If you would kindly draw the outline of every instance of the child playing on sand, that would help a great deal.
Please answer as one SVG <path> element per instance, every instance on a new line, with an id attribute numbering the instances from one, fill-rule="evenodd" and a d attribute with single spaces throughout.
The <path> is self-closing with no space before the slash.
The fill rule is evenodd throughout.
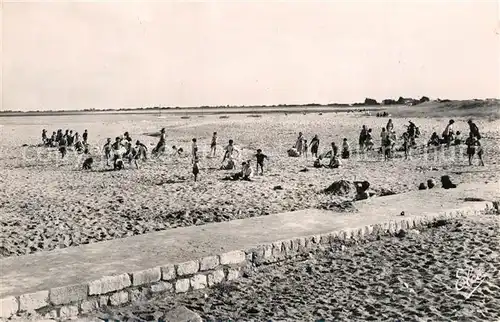
<path id="1" fill-rule="evenodd" d="M 143 160 L 147 160 L 147 149 L 146 145 L 145 145 L 138 140 L 136 142 L 136 147 L 137 153 L 136 157 L 137 159 L 141 159 L 141 156 Z"/>
<path id="2" fill-rule="evenodd" d="M 198 167 L 199 159 L 196 155 L 193 159 L 193 166 L 192 171 L 194 176 L 194 180 L 196 183 L 198 175 L 200 171 L 199 170 L 199 165 Z"/>
<path id="3" fill-rule="evenodd" d="M 124 135 L 124 140 L 129 141 L 127 142 L 132 142 L 132 138 L 130 136 L 129 132 L 125 132 Z"/>
<path id="4" fill-rule="evenodd" d="M 320 141 L 319 140 L 318 135 L 315 135 L 311 141 L 310 146 L 311 151 L 311 155 L 316 158 L 318 157 L 318 150 Z"/>
<path id="5" fill-rule="evenodd" d="M 198 150 L 197 144 L 197 140 L 198 139 L 194 138 L 192 140 L 192 148 L 191 152 L 192 156 L 192 163 L 194 163 L 194 161 L 197 156 Z"/>
<path id="6" fill-rule="evenodd" d="M 303 142 L 303 152 L 306 158 L 307 158 L 308 154 L 308 145 L 307 140 L 304 139 Z"/>
<path id="7" fill-rule="evenodd" d="M 457 131 L 454 139 L 454 144 L 457 145 L 461 145 L 462 143 L 462 139 L 461 132 L 459 131 Z"/>
<path id="8" fill-rule="evenodd" d="M 350 155 L 350 147 L 346 137 L 343 140 L 342 151 L 341 155 L 342 159 L 349 159 Z"/>
<path id="9" fill-rule="evenodd" d="M 445 128 L 445 129 L 442 134 L 444 142 L 445 142 L 447 146 L 451 146 L 450 145 L 452 141 L 453 129 L 454 120 L 449 120 L 449 122 Z"/>
<path id="10" fill-rule="evenodd" d="M 392 141 L 390 137 L 388 136 L 383 142 L 382 151 L 383 149 L 384 159 L 385 161 L 389 160 L 392 156 Z"/>
<path id="11" fill-rule="evenodd" d="M 373 143 L 372 129 L 370 129 L 367 131 L 365 145 L 368 151 L 371 150 L 373 150 L 374 142 Z"/>
<path id="12" fill-rule="evenodd" d="M 61 154 L 61 157 L 64 158 L 67 152 L 67 142 L 66 137 L 62 136 L 60 140 L 59 141 L 59 150 Z"/>
<path id="13" fill-rule="evenodd" d="M 253 171 L 251 167 L 250 160 L 248 160 L 242 168 L 242 179 L 247 181 L 251 181 L 251 177 L 253 176 Z"/>
<path id="14" fill-rule="evenodd" d="M 389 136 L 389 132 L 385 130 L 387 129 L 383 127 L 381 133 L 380 138 L 381 136 L 381 146 L 383 147 L 385 146 L 385 142 Z"/>
<path id="15" fill-rule="evenodd" d="M 46 129 L 43 129 L 42 132 L 42 143 L 45 144 L 46 144 L 47 138 L 47 133 Z"/>
<path id="16" fill-rule="evenodd" d="M 438 146 L 440 145 L 440 141 L 439 137 L 436 132 L 433 132 L 429 141 L 428 142 L 427 146 Z"/>
<path id="17" fill-rule="evenodd" d="M 267 155 L 263 154 L 261 149 L 259 149 L 258 148 L 257 153 L 255 156 L 257 160 L 257 164 L 256 171 L 257 175 L 259 172 L 259 166 L 261 170 L 261 175 L 263 175 L 263 171 L 264 159 L 268 159 Z"/>
<path id="18" fill-rule="evenodd" d="M 299 134 L 294 147 L 301 156 L 303 152 L 303 142 L 304 140 L 302 132 L 299 132 Z"/>
<path id="19" fill-rule="evenodd" d="M 405 155 L 405 160 L 409 159 L 408 158 L 409 153 L 411 144 L 410 139 L 408 132 L 405 132 L 403 135 L 403 147 Z"/>
<path id="20" fill-rule="evenodd" d="M 162 128 L 160 131 L 160 136 L 159 141 L 156 146 L 152 151 L 153 154 L 158 155 L 164 152 L 165 152 L 165 145 L 166 139 L 165 128 Z"/>
<path id="21" fill-rule="evenodd" d="M 87 142 L 88 140 L 88 133 L 87 129 L 85 129 L 83 135 L 82 134 L 83 141 L 84 146 Z"/>
<path id="22" fill-rule="evenodd" d="M 475 136 L 474 133 L 470 132 L 468 137 L 465 142 L 467 146 L 467 152 L 469 163 L 469 165 L 472 165 L 472 161 L 473 157 L 476 153 L 476 147 L 477 145 L 478 149 L 477 153 L 480 160 L 480 165 L 484 167 L 484 163 L 482 158 L 483 152 L 480 142 Z"/>
<path id="23" fill-rule="evenodd" d="M 366 141 L 367 133 L 368 135 L 367 130 L 365 125 L 363 125 L 359 137 L 359 146 L 361 153 L 364 149 L 364 146 Z"/>
<path id="24" fill-rule="evenodd" d="M 389 119 L 387 124 L 386 127 L 386 131 L 390 133 L 391 132 L 393 131 L 394 127 L 392 120 L 393 119 Z"/>
<path id="25" fill-rule="evenodd" d="M 217 139 L 217 132 L 213 132 L 213 134 L 211 142 L 211 151 L 210 155 L 213 157 L 217 156 L 216 155 Z"/>
<path id="26" fill-rule="evenodd" d="M 331 159 L 330 160 L 329 167 L 332 168 L 339 168 L 341 164 L 341 162 L 338 156 L 336 154 L 334 157 L 333 155 Z"/>
<path id="27" fill-rule="evenodd" d="M 108 167 L 109 165 L 109 159 L 111 158 L 111 154 L 112 148 L 111 138 L 107 138 L 107 140 L 103 147 L 103 149 L 107 164 Z"/>
<path id="28" fill-rule="evenodd" d="M 222 161 L 223 163 L 227 158 L 232 157 L 233 157 L 233 153 L 236 151 L 239 157 L 239 152 L 234 146 L 234 142 L 231 138 L 229 141 L 229 144 L 224 148 L 225 152 L 224 157 Z"/>
<path id="29" fill-rule="evenodd" d="M 475 138 L 476 137 L 479 141 L 481 138 L 481 137 L 478 126 L 471 120 L 473 119 L 469 119 L 468 122 L 468 124 L 470 128 L 470 132 L 472 132 Z"/>

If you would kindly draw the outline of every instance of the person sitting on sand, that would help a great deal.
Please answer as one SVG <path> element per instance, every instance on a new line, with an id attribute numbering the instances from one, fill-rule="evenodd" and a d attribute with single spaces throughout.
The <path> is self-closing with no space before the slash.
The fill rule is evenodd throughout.
<path id="1" fill-rule="evenodd" d="M 45 145 L 47 141 L 47 131 L 48 130 L 44 129 L 42 131 L 42 143 Z"/>
<path id="2" fill-rule="evenodd" d="M 299 156 L 301 156 L 303 152 L 303 146 L 304 140 L 303 133 L 301 132 L 299 132 L 299 134 L 295 144 L 294 147 L 297 151 L 299 154 Z"/>
<path id="3" fill-rule="evenodd" d="M 342 147 L 342 151 L 341 155 L 342 159 L 349 159 L 350 155 L 350 148 L 349 144 L 346 137 L 345 139 L 344 137 Z"/>
<path id="4" fill-rule="evenodd" d="M 192 162 L 193 164 L 195 159 L 198 155 L 198 151 L 197 140 L 198 139 L 194 138 L 192 140 L 192 147 L 191 152 L 192 158 Z"/>
<path id="5" fill-rule="evenodd" d="M 480 165 L 484 167 L 484 163 L 482 158 L 483 152 L 480 142 L 475 136 L 474 133 L 470 132 L 468 137 L 465 142 L 467 146 L 467 153 L 470 167 L 472 164 L 472 160 L 474 156 L 476 153 L 476 145 L 478 148 L 478 156 L 480 160 Z"/>
<path id="6" fill-rule="evenodd" d="M 82 168 L 84 170 L 90 170 L 92 169 L 93 159 L 94 158 L 90 157 L 86 159 L 85 159 L 83 163 Z"/>
<path id="7" fill-rule="evenodd" d="M 225 158 L 233 157 L 233 153 L 236 152 L 238 155 L 239 157 L 239 151 L 235 148 L 234 143 L 234 142 L 231 138 L 228 143 L 230 143 L 225 147 L 224 152 L 225 150 L 224 156 L 222 162 L 223 162 L 227 159 Z"/>
<path id="8" fill-rule="evenodd" d="M 213 132 L 213 135 L 211 140 L 211 144 L 210 146 L 211 150 L 210 154 L 213 158 L 214 157 L 216 156 L 217 142 L 217 132 Z"/>
<path id="9" fill-rule="evenodd" d="M 198 167 L 199 160 L 198 156 L 194 155 L 196 156 L 193 159 L 193 163 L 192 172 L 194 176 L 194 181 L 196 182 L 198 177 L 199 171 L 199 165 Z"/>
<path id="10" fill-rule="evenodd" d="M 440 144 L 440 139 L 436 132 L 433 132 L 430 139 L 429 140 L 427 146 L 439 146 Z"/>
<path id="11" fill-rule="evenodd" d="M 85 129 L 83 134 L 82 136 L 84 146 L 86 143 L 87 145 L 88 139 L 88 131 L 89 130 Z"/>
<path id="12" fill-rule="evenodd" d="M 288 156 L 291 157 L 299 157 L 300 155 L 296 148 L 294 147 L 293 147 L 288 150 L 287 151 Z"/>
<path id="13" fill-rule="evenodd" d="M 359 137 L 359 148 L 361 152 L 364 151 L 364 148 L 368 132 L 366 126 L 367 125 L 363 125 Z"/>
<path id="14" fill-rule="evenodd" d="M 318 150 L 320 141 L 319 140 L 318 135 L 315 135 L 311 141 L 310 143 L 311 155 L 316 158 L 318 157 Z"/>
<path id="15" fill-rule="evenodd" d="M 367 150 L 368 151 L 373 150 L 374 144 L 373 140 L 372 129 L 368 129 L 366 136 L 365 146 Z"/>
<path id="16" fill-rule="evenodd" d="M 313 167 L 316 168 L 322 168 L 323 166 L 323 164 L 322 164 L 320 159 L 318 158 L 316 158 L 313 164 Z"/>
<path id="17" fill-rule="evenodd" d="M 161 154 L 161 153 L 165 152 L 166 136 L 165 132 L 165 128 L 162 128 L 160 131 L 160 136 L 159 141 L 156 146 L 152 151 L 152 154 L 157 155 Z"/>
<path id="18" fill-rule="evenodd" d="M 472 119 L 469 119 L 467 123 L 468 123 L 470 130 L 471 133 L 473 133 L 473 136 L 479 140 L 481 139 L 481 137 L 478 126 L 474 123 Z"/>
<path id="19" fill-rule="evenodd" d="M 261 170 L 261 175 L 263 175 L 263 172 L 264 160 L 269 158 L 267 155 L 263 154 L 261 149 L 258 149 L 256 154 L 255 156 L 257 160 L 257 165 L 256 170 L 257 176 L 259 173 L 259 166 Z"/>

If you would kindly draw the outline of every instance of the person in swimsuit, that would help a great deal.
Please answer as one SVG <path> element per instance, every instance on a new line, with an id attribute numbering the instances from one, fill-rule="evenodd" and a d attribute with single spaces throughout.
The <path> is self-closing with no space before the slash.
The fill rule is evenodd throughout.
<path id="1" fill-rule="evenodd" d="M 319 140 L 318 135 L 315 135 L 311 141 L 310 143 L 311 155 L 316 158 L 318 157 L 318 150 L 320 141 Z"/>
<path id="2" fill-rule="evenodd" d="M 342 150 L 342 154 L 341 152 L 342 159 L 349 159 L 350 155 L 350 148 L 349 144 L 346 137 L 345 139 L 344 137 L 343 141 Z"/>
<path id="3" fill-rule="evenodd" d="M 373 143 L 372 129 L 368 129 L 366 136 L 365 145 L 367 150 L 373 150 L 374 142 Z"/>
<path id="4" fill-rule="evenodd" d="M 481 137 L 478 126 L 471 120 L 473 119 L 469 119 L 468 122 L 468 124 L 470 128 L 470 132 L 472 132 L 475 138 L 476 137 L 479 141 L 481 138 Z"/>
<path id="5" fill-rule="evenodd" d="M 483 152 L 483 150 L 479 140 L 476 137 L 474 133 L 470 132 L 468 137 L 465 142 L 467 146 L 467 152 L 469 163 L 469 165 L 472 165 L 472 160 L 474 156 L 476 153 L 476 145 L 478 148 L 478 153 L 477 153 L 480 160 L 480 165 L 484 167 L 484 163 L 482 158 Z"/>
<path id="6" fill-rule="evenodd" d="M 454 120 L 450 120 L 442 134 L 444 142 L 448 147 L 451 144 L 453 136 L 453 128 Z"/>
<path id="7" fill-rule="evenodd" d="M 165 150 L 165 145 L 166 139 L 165 128 L 162 128 L 160 132 L 160 137 L 159 141 L 156 146 L 153 150 L 152 153 L 156 155 L 160 155 L 159 154 L 164 152 Z"/>
<path id="8" fill-rule="evenodd" d="M 111 138 L 107 138 L 107 140 L 103 147 L 103 149 L 107 164 L 108 167 L 109 165 L 109 159 L 111 158 L 111 154 L 112 148 Z"/>
<path id="9" fill-rule="evenodd" d="M 257 164 L 256 171 L 257 175 L 259 172 L 259 166 L 261 170 L 261 175 L 263 175 L 263 172 L 264 160 L 269 158 L 268 157 L 268 156 L 264 154 L 263 154 L 261 149 L 259 149 L 258 148 L 257 153 L 255 156 L 257 160 Z"/>
<path id="10" fill-rule="evenodd" d="M 200 171 L 199 170 L 199 165 L 198 167 L 199 159 L 196 155 L 193 159 L 193 166 L 192 171 L 194 176 L 194 180 L 196 183 L 198 175 Z"/>
<path id="11" fill-rule="evenodd" d="M 114 155 L 113 157 L 113 161 L 114 169 L 117 170 L 121 170 L 123 167 L 122 155 L 121 150 L 123 146 L 122 142 L 120 137 L 116 137 L 114 142 L 111 146 Z"/>
<path id="12" fill-rule="evenodd" d="M 61 154 L 61 156 L 63 159 L 66 155 L 67 151 L 67 141 L 65 135 L 64 137 L 63 135 L 59 141 L 59 150 Z"/>
<path id="13" fill-rule="evenodd" d="M 124 140 L 129 141 L 127 142 L 132 142 L 132 138 L 130 136 L 129 132 L 125 132 L 124 135 Z"/>
<path id="14" fill-rule="evenodd" d="M 365 125 L 363 125 L 359 137 L 359 145 L 360 151 L 364 151 L 365 141 L 366 143 L 367 135 L 368 133 Z"/>
<path id="15" fill-rule="evenodd" d="M 227 158 L 231 157 L 232 159 L 233 155 L 234 151 L 235 153 L 236 151 L 239 156 L 239 152 L 234 146 L 234 142 L 231 138 L 231 140 L 229 140 L 229 144 L 225 147 L 225 152 L 224 157 L 222 161 L 222 164 Z"/>
<path id="16" fill-rule="evenodd" d="M 194 138 L 192 140 L 192 148 L 191 152 L 192 156 L 192 162 L 194 165 L 194 161 L 198 156 L 198 151 L 197 140 L 198 139 Z"/>
<path id="17" fill-rule="evenodd" d="M 45 145 L 47 141 L 47 133 L 46 129 L 43 129 L 42 132 L 42 143 Z"/>
<path id="18" fill-rule="evenodd" d="M 214 157 L 216 156 L 217 140 L 217 132 L 213 132 L 213 135 L 211 141 L 211 146 L 210 144 L 211 150 L 211 156 Z"/>
<path id="19" fill-rule="evenodd" d="M 136 158 L 139 159 L 142 157 L 143 160 L 147 160 L 147 150 L 148 150 L 145 144 L 144 144 L 138 140 L 136 142 L 136 147 L 137 153 Z"/>
<path id="20" fill-rule="evenodd" d="M 390 133 L 394 130 L 394 127 L 392 119 L 389 119 L 387 124 L 386 127 L 385 126 L 387 132 Z"/>
<path id="21" fill-rule="evenodd" d="M 86 145 L 88 141 L 88 131 L 89 130 L 85 129 L 83 135 L 82 134 L 83 144 Z"/>
<path id="22" fill-rule="evenodd" d="M 302 132 L 299 132 L 299 135 L 297 139 L 295 144 L 295 148 L 299 154 L 300 155 L 302 155 L 303 151 L 303 146 L 304 140 Z"/>

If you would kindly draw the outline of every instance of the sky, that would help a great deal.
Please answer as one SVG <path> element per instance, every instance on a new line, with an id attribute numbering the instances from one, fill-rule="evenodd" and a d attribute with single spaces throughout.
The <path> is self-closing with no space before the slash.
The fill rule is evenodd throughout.
<path id="1" fill-rule="evenodd" d="M 241 105 L 323 103 L 347 103 L 363 101 L 365 97 L 378 99 L 428 96 L 432 98 L 464 99 L 500 97 L 500 16 L 499 1 L 266 1 L 205 1 L 201 2 L 167 1 L 4 1 L 1 9 L 2 81 L 0 110 L 58 110 L 147 107 L 160 106 Z"/>

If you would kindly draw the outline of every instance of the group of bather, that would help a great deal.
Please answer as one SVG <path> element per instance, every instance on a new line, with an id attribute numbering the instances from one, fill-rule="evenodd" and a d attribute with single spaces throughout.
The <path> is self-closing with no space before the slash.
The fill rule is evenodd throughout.
<path id="1" fill-rule="evenodd" d="M 298 138 L 292 148 L 287 151 L 290 157 L 298 157 L 303 156 L 307 157 L 310 148 L 311 156 L 315 158 L 313 167 L 324 167 L 337 168 L 342 165 L 341 159 L 349 159 L 351 155 L 350 146 L 347 138 L 343 138 L 340 155 L 338 145 L 334 142 L 331 143 L 331 148 L 327 151 L 319 155 L 318 154 L 320 140 L 316 134 L 312 139 L 309 145 L 302 132 L 299 132 Z M 402 144 L 397 146 L 398 139 L 392 119 L 389 119 L 387 125 L 381 129 L 380 138 L 380 146 L 379 153 L 383 154 L 385 160 L 391 159 L 396 151 L 404 152 L 405 160 L 410 154 L 410 150 L 417 147 L 416 139 L 421 135 L 419 127 L 413 122 L 409 121 L 406 130 L 401 136 Z M 463 143 L 467 144 L 467 154 L 469 158 L 469 163 L 471 166 L 473 157 L 477 153 L 480 160 L 480 164 L 484 165 L 482 157 L 483 151 L 480 142 L 481 137 L 477 125 L 470 119 L 468 123 L 470 129 L 469 136 L 464 142 L 461 137 L 460 131 L 454 132 L 453 129 L 454 120 L 450 120 L 444 131 L 441 139 L 435 131 L 426 146 L 439 146 L 443 144 L 447 146 L 454 145 L 459 145 Z M 375 145 L 372 129 L 363 125 L 359 137 L 359 149 L 356 153 L 361 153 L 374 150 Z M 323 164 L 322 159 L 330 159 L 329 164 Z"/>
<path id="2" fill-rule="evenodd" d="M 64 133 L 62 129 L 55 130 L 50 137 L 47 134 L 47 130 L 43 128 L 42 133 L 42 145 L 49 147 L 58 147 L 63 159 L 66 156 L 68 147 L 73 147 L 79 153 L 83 153 L 88 154 L 89 150 L 88 137 L 88 132 L 86 129 L 83 133 L 81 137 L 78 132 L 71 130 L 67 129 Z"/>

